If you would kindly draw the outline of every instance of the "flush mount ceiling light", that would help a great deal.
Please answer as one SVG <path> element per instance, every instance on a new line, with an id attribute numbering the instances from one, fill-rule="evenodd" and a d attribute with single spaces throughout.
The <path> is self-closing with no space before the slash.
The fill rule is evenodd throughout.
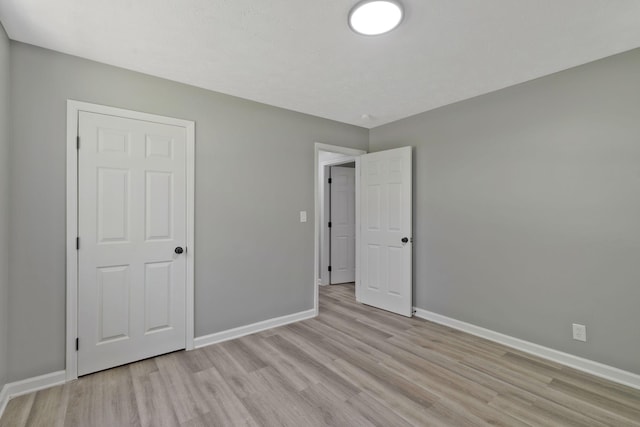
<path id="1" fill-rule="evenodd" d="M 403 9 L 400 3 L 396 1 L 366 0 L 355 5 L 351 10 L 349 16 L 349 24 L 352 30 L 363 35 L 378 35 L 386 33 L 397 27 L 403 19 Z"/>

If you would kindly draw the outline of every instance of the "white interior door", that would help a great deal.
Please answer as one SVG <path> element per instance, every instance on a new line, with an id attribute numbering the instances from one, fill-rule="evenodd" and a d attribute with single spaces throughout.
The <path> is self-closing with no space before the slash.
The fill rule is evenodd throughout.
<path id="1" fill-rule="evenodd" d="M 359 302 L 407 316 L 412 316 L 412 165 L 412 151 L 411 146 L 362 155 L 361 164 L 360 253 L 361 265 L 357 298 Z"/>
<path id="2" fill-rule="evenodd" d="M 186 241 L 186 130 L 182 127 L 80 111 L 78 129 L 80 140 L 78 156 L 78 233 L 80 240 L 78 263 L 78 376 L 184 348 L 186 343 L 185 316 L 186 266 L 185 253 L 178 253 Z"/>
<path id="3" fill-rule="evenodd" d="M 351 282 L 355 282 L 355 168 L 332 166 L 331 171 L 331 178 L 330 219 L 331 223 L 330 234 L 331 261 L 330 283 L 335 284 Z"/>

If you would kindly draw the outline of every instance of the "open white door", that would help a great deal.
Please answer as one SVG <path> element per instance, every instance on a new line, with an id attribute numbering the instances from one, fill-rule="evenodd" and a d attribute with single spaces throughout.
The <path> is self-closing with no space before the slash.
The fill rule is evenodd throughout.
<path id="1" fill-rule="evenodd" d="M 362 155 L 360 163 L 361 167 L 360 250 L 361 265 L 357 300 L 362 303 L 410 317 L 412 314 L 412 147 L 394 149 Z"/>
<path id="2" fill-rule="evenodd" d="M 332 166 L 331 171 L 331 184 L 330 207 L 331 217 L 330 242 L 331 261 L 330 284 L 354 282 L 355 280 L 355 168 Z"/>

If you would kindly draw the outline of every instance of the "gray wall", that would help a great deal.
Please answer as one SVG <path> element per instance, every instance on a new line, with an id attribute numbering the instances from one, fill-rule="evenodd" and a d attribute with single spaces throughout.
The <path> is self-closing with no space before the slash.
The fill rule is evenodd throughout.
<path id="1" fill-rule="evenodd" d="M 8 331 L 8 245 L 8 220 L 9 206 L 8 193 L 9 163 L 8 158 L 9 132 L 8 128 L 9 106 L 9 39 L 0 23 L 0 391 L 6 382 L 7 377 Z"/>
<path id="2" fill-rule="evenodd" d="M 196 121 L 196 337 L 275 317 L 313 308 L 313 277 L 314 141 L 367 149 L 368 130 L 235 98 L 18 43 L 11 42 L 13 138 L 11 181 L 12 215 L 10 264 L 11 295 L 9 345 L 10 380 L 15 380 L 64 369 L 65 305 L 65 151 L 66 102 L 68 98 L 192 120 Z M 300 209 L 309 211 L 309 222 L 298 223 Z"/>
<path id="3" fill-rule="evenodd" d="M 632 51 L 370 130 L 370 151 L 410 145 L 415 147 L 414 233 L 415 239 L 415 302 L 418 307 L 640 374 L 640 109 L 640 50 Z M 580 343 L 571 339 L 571 322 L 587 324 L 587 343 Z"/>
<path id="4" fill-rule="evenodd" d="M 419 307 L 640 374 L 640 311 L 637 307 L 640 296 L 640 197 L 640 49 L 524 84 L 426 113 L 370 131 L 370 151 L 408 145 L 415 145 L 415 300 Z M 0 176 L 0 207 L 9 204 L 1 184 L 10 182 L 11 221 L 9 264 L 11 303 L 8 322 L 1 318 L 1 325 L 10 325 L 8 343 L 0 327 L 0 350 L 9 348 L 8 377 L 4 375 L 3 350 L 0 354 L 0 383 L 64 369 L 65 299 L 65 119 L 67 98 L 196 120 L 196 336 L 200 336 L 313 307 L 313 141 L 317 141 L 367 149 L 366 130 L 230 97 L 18 43 L 11 42 L 11 126 L 10 177 Z M 0 33 L 0 127 L 0 174 L 7 172 L 6 91 L 8 54 L 6 37 Z M 7 239 L 1 237 L 6 225 L 6 207 L 0 210 L 0 311 L 6 308 Z M 587 324 L 588 343 L 571 341 L 571 322 Z M 311 214 L 307 224 L 298 223 L 298 211 L 305 209 Z"/>

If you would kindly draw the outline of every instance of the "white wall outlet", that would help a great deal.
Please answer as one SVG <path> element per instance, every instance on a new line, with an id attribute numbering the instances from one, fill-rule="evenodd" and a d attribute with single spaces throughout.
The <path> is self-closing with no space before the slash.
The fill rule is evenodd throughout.
<path id="1" fill-rule="evenodd" d="M 577 324 L 573 323 L 575 324 L 572 324 L 573 330 L 573 339 L 576 340 L 586 342 L 586 327 L 585 325 Z"/>
<path id="2" fill-rule="evenodd" d="M 307 222 L 307 212 L 305 211 L 300 211 L 299 215 L 300 217 L 300 222 L 302 223 Z"/>

